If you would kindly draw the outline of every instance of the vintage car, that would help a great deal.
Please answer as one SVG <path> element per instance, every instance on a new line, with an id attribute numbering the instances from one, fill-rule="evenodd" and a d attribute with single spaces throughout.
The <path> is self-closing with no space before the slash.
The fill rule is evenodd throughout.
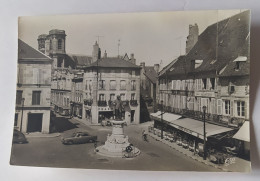
<path id="1" fill-rule="evenodd" d="M 21 132 L 15 129 L 14 128 L 13 137 L 13 141 L 11 142 L 16 143 L 23 144 L 24 143 L 28 143 L 28 142 L 24 134 Z"/>
<path id="2" fill-rule="evenodd" d="M 71 135 L 65 136 L 61 138 L 61 142 L 64 144 L 78 144 L 89 143 L 93 143 L 97 141 L 97 136 L 88 135 L 90 134 L 87 132 L 75 132 Z"/>

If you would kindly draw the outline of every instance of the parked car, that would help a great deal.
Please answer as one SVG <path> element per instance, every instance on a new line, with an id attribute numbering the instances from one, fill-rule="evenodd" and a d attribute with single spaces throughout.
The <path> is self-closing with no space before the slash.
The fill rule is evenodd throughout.
<path id="1" fill-rule="evenodd" d="M 21 132 L 15 129 L 14 128 L 13 137 L 13 143 L 24 144 L 24 143 L 28 143 L 28 142 L 24 134 Z"/>
<path id="2" fill-rule="evenodd" d="M 97 136 L 93 136 L 86 132 L 75 132 L 71 135 L 69 135 L 61 138 L 61 142 L 64 144 L 77 144 L 88 143 L 92 143 L 97 141 Z"/>

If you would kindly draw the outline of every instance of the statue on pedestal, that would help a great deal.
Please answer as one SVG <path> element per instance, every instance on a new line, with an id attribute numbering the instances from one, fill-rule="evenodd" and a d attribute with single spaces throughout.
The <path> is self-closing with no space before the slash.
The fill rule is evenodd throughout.
<path id="1" fill-rule="evenodd" d="M 122 113 L 123 107 L 122 102 L 119 95 L 118 94 L 117 98 L 114 103 L 115 105 L 115 113 L 114 111 L 115 120 L 122 120 Z"/>

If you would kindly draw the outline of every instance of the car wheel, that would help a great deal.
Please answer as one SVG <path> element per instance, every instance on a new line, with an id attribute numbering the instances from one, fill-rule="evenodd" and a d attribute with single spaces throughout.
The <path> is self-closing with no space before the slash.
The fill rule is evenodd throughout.
<path id="1" fill-rule="evenodd" d="M 68 141 L 68 144 L 71 145 L 73 144 L 73 141 Z"/>

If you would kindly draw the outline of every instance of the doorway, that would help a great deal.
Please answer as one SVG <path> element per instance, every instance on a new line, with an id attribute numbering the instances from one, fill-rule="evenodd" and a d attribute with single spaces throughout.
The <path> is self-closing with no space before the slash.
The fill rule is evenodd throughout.
<path id="1" fill-rule="evenodd" d="M 42 120 L 43 114 L 41 113 L 32 113 L 28 114 L 28 121 L 27 128 L 27 132 L 41 132 L 42 130 Z"/>

